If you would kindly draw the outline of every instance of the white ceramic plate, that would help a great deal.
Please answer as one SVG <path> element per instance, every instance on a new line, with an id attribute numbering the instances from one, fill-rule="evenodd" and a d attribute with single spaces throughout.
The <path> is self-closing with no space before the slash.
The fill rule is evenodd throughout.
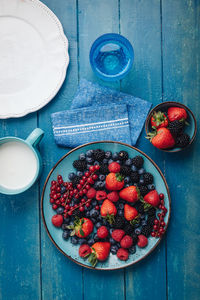
<path id="1" fill-rule="evenodd" d="M 41 108 L 45 105 L 53 98 L 60 88 L 65 78 L 67 67 L 69 63 L 68 46 L 68 41 L 63 31 L 62 25 L 58 19 L 50 9 L 38 0 L 0 0 L 0 118 L 20 117 L 37 110 Z"/>

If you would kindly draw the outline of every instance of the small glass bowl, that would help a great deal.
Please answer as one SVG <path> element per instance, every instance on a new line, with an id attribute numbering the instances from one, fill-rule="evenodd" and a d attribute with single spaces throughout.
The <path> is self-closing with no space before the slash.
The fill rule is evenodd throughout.
<path id="1" fill-rule="evenodd" d="M 134 58 L 134 51 L 132 46 L 130 42 L 126 38 L 119 34 L 112 33 L 108 33 L 101 36 L 95 40 L 91 48 L 89 57 L 91 66 L 94 72 L 97 76 L 103 80 L 108 81 L 114 81 L 119 80 L 125 77 L 125 76 L 130 70 L 132 66 Z"/>

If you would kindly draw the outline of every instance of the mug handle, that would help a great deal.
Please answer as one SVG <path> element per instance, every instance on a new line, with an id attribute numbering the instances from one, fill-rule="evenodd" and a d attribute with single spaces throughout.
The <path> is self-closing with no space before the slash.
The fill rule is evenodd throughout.
<path id="1" fill-rule="evenodd" d="M 43 130 L 39 128 L 35 128 L 30 134 L 25 141 L 32 146 L 35 147 L 37 146 L 43 137 L 44 136 L 44 132 Z"/>

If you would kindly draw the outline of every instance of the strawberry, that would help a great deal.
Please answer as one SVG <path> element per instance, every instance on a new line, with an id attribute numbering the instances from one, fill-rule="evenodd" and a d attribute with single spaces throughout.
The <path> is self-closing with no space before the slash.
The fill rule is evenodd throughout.
<path id="1" fill-rule="evenodd" d="M 90 199 L 94 198 L 96 194 L 96 190 L 93 188 L 91 188 L 87 191 L 86 195 L 88 199 Z"/>
<path id="2" fill-rule="evenodd" d="M 94 268 L 95 267 L 98 261 L 102 261 L 106 260 L 110 252 L 110 243 L 108 242 L 97 242 L 93 244 L 91 248 L 92 250 L 92 252 L 89 257 L 88 260 L 91 264 Z"/>
<path id="3" fill-rule="evenodd" d="M 170 122 L 177 120 L 186 120 L 187 118 L 187 113 L 185 109 L 184 108 L 176 107 L 170 107 L 168 110 L 168 117 Z"/>
<path id="4" fill-rule="evenodd" d="M 175 145 L 175 141 L 169 129 L 162 127 L 164 128 L 159 128 L 158 130 L 151 133 L 149 133 L 147 138 L 150 139 L 151 143 L 156 147 L 160 149 L 166 149 L 171 148 Z"/>
<path id="5" fill-rule="evenodd" d="M 142 248 L 146 247 L 147 243 L 148 245 L 148 240 L 146 236 L 142 235 L 138 235 L 138 242 L 137 243 L 138 247 Z"/>
<path id="6" fill-rule="evenodd" d="M 85 244 L 82 244 L 79 249 L 79 256 L 85 258 L 90 255 L 91 251 L 91 247 L 90 249 L 89 245 Z"/>
<path id="7" fill-rule="evenodd" d="M 131 221 L 135 219 L 138 215 L 138 211 L 133 207 L 127 204 L 125 204 L 124 207 L 124 217 L 127 221 Z"/>
<path id="8" fill-rule="evenodd" d="M 110 224 L 112 224 L 114 220 L 114 216 L 117 214 L 117 210 L 115 205 L 110 200 L 106 199 L 102 204 L 101 209 L 101 216 L 106 218 Z"/>
<path id="9" fill-rule="evenodd" d="M 52 224 L 56 227 L 61 227 L 61 226 L 63 222 L 63 216 L 61 215 L 54 215 L 52 218 Z"/>
<path id="10" fill-rule="evenodd" d="M 100 190 L 96 192 L 96 200 L 100 201 L 106 199 L 107 197 L 107 195 L 105 191 Z"/>
<path id="11" fill-rule="evenodd" d="M 108 168 L 110 172 L 115 173 L 119 173 L 120 172 L 120 168 L 121 168 L 119 163 L 115 162 L 113 162 L 109 164 Z"/>
<path id="12" fill-rule="evenodd" d="M 102 226 L 98 228 L 97 231 L 97 236 L 102 239 L 106 238 L 108 235 L 108 228 L 107 230 L 106 226 Z"/>
<path id="13" fill-rule="evenodd" d="M 119 194 L 120 198 L 129 202 L 133 202 L 132 203 L 137 201 L 138 200 L 140 196 L 139 191 L 136 186 L 130 186 L 128 187 L 127 187 L 120 191 Z"/>
<path id="14" fill-rule="evenodd" d="M 107 199 L 108 199 L 113 202 L 117 202 L 119 200 L 119 196 L 117 192 L 115 191 L 112 192 L 108 194 L 107 195 Z"/>
<path id="15" fill-rule="evenodd" d="M 125 235 L 125 231 L 121 229 L 117 229 L 113 231 L 111 235 L 112 237 L 115 241 L 120 242 L 124 235 Z"/>
<path id="16" fill-rule="evenodd" d="M 167 117 L 166 116 L 163 112 L 159 111 L 158 112 L 154 112 L 151 118 L 151 126 L 154 128 L 158 128 L 156 129 L 163 127 L 167 127 L 169 122 L 168 121 Z"/>
<path id="17" fill-rule="evenodd" d="M 153 190 L 151 191 L 147 194 L 144 196 L 144 201 L 152 206 L 156 207 L 157 206 L 160 204 L 160 199 L 158 194 L 156 190 Z"/>
<path id="18" fill-rule="evenodd" d="M 68 225 L 67 227 L 68 229 L 72 229 L 71 236 L 75 235 L 79 237 L 80 238 L 84 238 L 88 236 L 93 230 L 94 227 L 92 222 L 91 220 L 87 218 L 83 218 L 79 219 L 77 216 L 76 218 L 73 225 Z"/>
<path id="19" fill-rule="evenodd" d="M 119 248 L 117 252 L 117 256 L 120 260 L 125 261 L 129 258 L 129 253 L 127 249 Z"/>
<path id="20" fill-rule="evenodd" d="M 109 190 L 113 190 L 111 191 L 117 190 L 121 190 L 123 188 L 124 184 L 124 177 L 119 173 L 109 173 L 106 177 L 106 188 Z"/>
<path id="21" fill-rule="evenodd" d="M 130 248 L 133 244 L 133 240 L 131 236 L 127 235 L 125 235 L 122 239 L 120 243 L 121 247 L 124 248 Z"/>

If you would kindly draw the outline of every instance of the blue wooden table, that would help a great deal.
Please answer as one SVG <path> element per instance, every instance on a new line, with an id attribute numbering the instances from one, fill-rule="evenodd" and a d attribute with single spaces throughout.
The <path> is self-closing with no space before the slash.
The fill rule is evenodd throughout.
<path id="1" fill-rule="evenodd" d="M 132 267 L 116 271 L 96 271 L 82 268 L 69 260 L 58 251 L 48 237 L 41 220 L 40 205 L 41 192 L 46 176 L 52 167 L 69 149 L 58 148 L 54 142 L 50 120 L 50 113 L 69 108 L 80 78 L 82 77 L 134 95 L 150 101 L 155 105 L 163 101 L 170 100 L 181 102 L 189 106 L 199 120 L 200 110 L 200 38 L 200 0 L 66 0 L 44 0 L 43 2 L 58 16 L 64 28 L 65 33 L 69 40 L 70 63 L 65 82 L 56 97 L 45 107 L 39 111 L 18 119 L 0 120 L 0 136 L 14 135 L 24 138 L 37 126 L 45 130 L 45 136 L 40 146 L 44 166 L 41 180 L 28 191 L 18 196 L 0 196 L 0 300 L 35 300 L 39 299 L 50 300 L 72 299 L 97 300 L 147 299 L 162 300 L 200 300 L 200 209 L 199 190 L 200 162 L 198 158 L 200 143 L 198 133 L 195 143 L 188 150 L 175 154 L 169 154 L 157 150 L 144 138 L 145 132 L 141 135 L 137 147 L 145 152 L 156 162 L 163 172 L 169 185 L 172 199 L 172 214 L 167 234 L 155 251 L 143 261 Z M 129 39 L 135 49 L 135 60 L 133 68 L 127 77 L 120 82 L 109 84 L 99 81 L 92 72 L 88 58 L 89 50 L 93 41 L 99 36 L 108 32 L 120 33 Z"/>

